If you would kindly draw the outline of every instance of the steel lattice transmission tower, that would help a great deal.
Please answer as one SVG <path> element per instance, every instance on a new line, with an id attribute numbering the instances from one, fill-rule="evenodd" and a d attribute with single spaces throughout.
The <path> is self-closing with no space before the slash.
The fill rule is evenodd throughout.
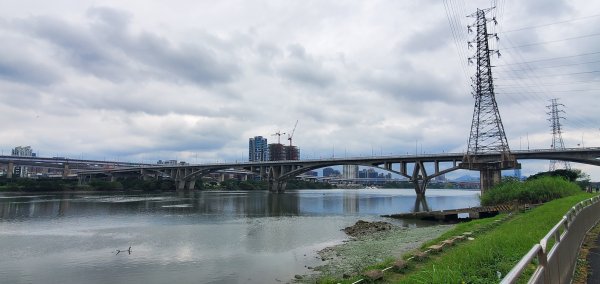
<path id="1" fill-rule="evenodd" d="M 546 113 L 550 115 L 549 119 L 553 137 L 552 140 L 551 148 L 557 150 L 565 150 L 564 142 L 562 137 L 562 133 L 560 119 L 566 119 L 560 116 L 561 113 L 564 113 L 563 104 L 558 103 L 558 99 L 551 99 L 551 105 L 546 106 L 550 111 Z M 550 160 L 549 171 L 553 171 L 556 170 L 556 164 L 559 163 L 563 165 L 565 169 L 570 169 L 570 164 L 566 161 L 562 161 Z"/>
<path id="2" fill-rule="evenodd" d="M 497 38 L 497 34 L 488 34 L 487 23 L 492 20 L 496 25 L 496 20 L 486 18 L 486 13 L 494 8 L 480 9 L 467 17 L 475 17 L 475 24 L 467 27 L 470 33 L 476 30 L 475 40 L 468 42 L 470 48 L 475 44 L 476 52 L 474 56 L 469 59 L 469 63 L 476 63 L 476 72 L 472 79 L 472 94 L 475 100 L 470 136 L 469 137 L 467 153 L 463 159 L 462 168 L 480 171 L 480 185 L 482 193 L 496 185 L 501 181 L 501 170 L 515 168 L 521 168 L 514 156 L 510 154 L 510 151 L 495 97 L 491 61 L 491 54 L 501 55 L 497 50 L 490 50 L 488 38 L 493 37 Z"/>
<path id="3" fill-rule="evenodd" d="M 471 130 L 468 145 L 468 155 L 498 152 L 501 153 L 509 153 L 510 151 L 498 108 L 495 96 L 490 55 L 494 53 L 500 56 L 499 50 L 490 50 L 489 46 L 488 37 L 492 36 L 497 39 L 497 34 L 488 34 L 487 24 L 490 20 L 496 23 L 495 19 L 487 19 L 485 14 L 493 8 L 481 10 L 479 8 L 475 13 L 468 16 L 476 19 L 474 26 L 468 26 L 469 32 L 473 32 L 474 27 L 476 30 L 476 36 L 474 40 L 469 43 L 469 47 L 476 43 L 476 53 L 473 57 L 469 58 L 469 63 L 476 63 L 476 72 L 474 77 L 472 77 L 473 96 L 475 101 Z"/>

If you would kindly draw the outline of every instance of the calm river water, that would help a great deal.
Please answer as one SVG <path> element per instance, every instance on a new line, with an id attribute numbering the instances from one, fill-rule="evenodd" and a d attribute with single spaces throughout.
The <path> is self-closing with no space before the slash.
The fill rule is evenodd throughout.
<path id="1" fill-rule="evenodd" d="M 413 211 L 423 204 L 415 203 L 415 191 L 408 189 L 371 189 L 351 190 L 337 189 L 333 190 L 304 190 L 275 194 L 264 192 L 199 192 L 183 194 L 139 195 L 64 194 L 24 195 L 0 194 L 0 283 L 268 283 L 287 282 L 297 274 L 311 273 L 305 266 L 318 266 L 322 261 L 316 258 L 316 250 L 336 244 L 348 237 L 340 230 L 355 223 L 358 219 L 382 220 L 378 215 Z M 428 189 L 427 206 L 432 210 L 459 208 L 479 205 L 478 191 Z M 410 227 L 417 225 L 412 221 L 386 220 Z M 116 254 L 116 249 L 125 250 L 131 246 L 132 251 Z"/>

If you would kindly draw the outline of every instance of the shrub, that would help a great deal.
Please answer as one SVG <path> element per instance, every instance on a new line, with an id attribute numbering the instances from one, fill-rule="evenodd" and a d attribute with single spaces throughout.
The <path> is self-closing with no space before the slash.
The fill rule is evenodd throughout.
<path id="1" fill-rule="evenodd" d="M 559 198 L 573 195 L 581 192 L 579 186 L 560 177 L 545 176 L 523 182 L 513 181 L 505 182 L 485 192 L 481 197 L 481 204 L 485 206 L 510 203 L 529 204 L 533 204 L 542 203 Z"/>

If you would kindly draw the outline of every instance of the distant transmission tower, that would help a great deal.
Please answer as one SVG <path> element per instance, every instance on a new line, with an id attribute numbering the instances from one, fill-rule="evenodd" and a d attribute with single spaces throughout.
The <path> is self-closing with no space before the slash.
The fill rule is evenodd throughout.
<path id="1" fill-rule="evenodd" d="M 564 113 L 564 111 L 561 107 L 565 105 L 557 103 L 558 99 L 551 99 L 551 104 L 546 107 L 550 110 L 547 114 L 551 115 L 549 119 L 553 137 L 552 140 L 551 148 L 557 150 L 561 150 L 565 149 L 562 134 L 560 119 L 566 119 L 560 116 L 560 113 Z M 559 163 L 563 165 L 565 169 L 570 169 L 570 164 L 566 161 L 562 161 L 550 160 L 549 171 L 553 171 L 557 169 L 555 164 Z"/>
<path id="2" fill-rule="evenodd" d="M 476 31 L 476 38 L 468 43 L 471 48 L 475 42 L 477 51 L 475 55 L 468 60 L 470 64 L 476 62 L 476 72 L 474 77 L 472 77 L 472 85 L 473 89 L 472 94 L 475 100 L 471 131 L 468 144 L 468 155 L 490 153 L 497 152 L 508 156 L 510 151 L 496 102 L 494 88 L 490 58 L 490 54 L 494 53 L 500 56 L 499 50 L 489 50 L 488 36 L 498 39 L 497 34 L 488 34 L 487 26 L 487 22 L 492 21 L 497 24 L 496 19 L 487 19 L 485 14 L 494 8 L 479 10 L 468 16 L 476 19 L 474 24 L 467 27 L 470 34 L 475 27 Z"/>

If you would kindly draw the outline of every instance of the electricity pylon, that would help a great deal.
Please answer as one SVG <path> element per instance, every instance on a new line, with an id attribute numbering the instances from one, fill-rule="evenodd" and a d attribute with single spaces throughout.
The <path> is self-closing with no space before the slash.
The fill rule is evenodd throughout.
<path id="1" fill-rule="evenodd" d="M 546 113 L 551 117 L 547 119 L 550 123 L 550 126 L 552 130 L 552 141 L 551 148 L 555 150 L 565 150 L 564 142 L 562 137 L 562 133 L 560 119 L 566 119 L 559 115 L 565 111 L 561 108 L 565 106 L 557 102 L 559 100 L 555 98 L 550 100 L 552 104 L 546 106 L 550 111 Z M 570 165 L 568 161 L 564 161 L 550 160 L 549 171 L 553 171 L 557 169 L 555 164 L 561 164 L 566 169 L 570 169 Z"/>

